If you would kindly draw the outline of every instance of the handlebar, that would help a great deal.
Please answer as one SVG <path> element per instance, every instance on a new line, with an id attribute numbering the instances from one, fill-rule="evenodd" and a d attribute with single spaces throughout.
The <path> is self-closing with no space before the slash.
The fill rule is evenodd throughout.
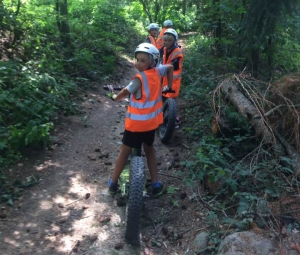
<path id="1" fill-rule="evenodd" d="M 162 92 L 162 94 L 173 93 L 177 92 L 174 90 L 170 90 Z"/>
<path id="2" fill-rule="evenodd" d="M 123 89 L 125 86 L 119 85 L 105 85 L 104 84 L 103 89 L 108 90 L 112 92 L 115 90 L 119 91 Z"/>

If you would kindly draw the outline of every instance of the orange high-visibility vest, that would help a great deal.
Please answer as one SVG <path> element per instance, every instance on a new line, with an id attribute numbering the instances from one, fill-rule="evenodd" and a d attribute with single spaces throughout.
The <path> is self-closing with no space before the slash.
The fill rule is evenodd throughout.
<path id="1" fill-rule="evenodd" d="M 163 35 L 166 29 L 167 29 L 165 26 L 160 32 L 157 39 L 156 40 L 158 50 L 159 50 L 164 46 L 163 39 Z"/>
<path id="2" fill-rule="evenodd" d="M 166 58 L 167 50 L 165 46 L 164 51 L 163 60 L 163 64 L 170 64 L 171 61 L 177 58 L 179 58 L 179 69 L 173 71 L 173 80 L 172 89 L 175 90 L 175 93 L 170 93 L 164 94 L 164 97 L 168 97 L 175 98 L 179 96 L 181 80 L 182 67 L 183 55 L 180 48 L 175 48 L 171 53 L 168 58 L 167 60 Z M 169 85 L 168 84 L 168 82 L 167 77 L 164 77 L 163 80 L 163 86 Z"/>
<path id="3" fill-rule="evenodd" d="M 160 83 L 161 77 L 158 72 L 155 68 L 151 68 L 151 69 L 140 72 L 135 75 L 134 78 L 139 78 L 142 84 L 142 96 L 138 101 L 133 93 L 130 96 L 130 101 L 127 110 L 125 122 L 125 129 L 132 132 L 142 132 L 149 131 L 157 129 L 159 125 L 163 123 L 161 83 Z"/>
<path id="4" fill-rule="evenodd" d="M 152 44 L 156 47 L 157 47 L 157 43 L 154 37 L 150 35 L 146 38 L 149 38 L 151 44 Z"/>

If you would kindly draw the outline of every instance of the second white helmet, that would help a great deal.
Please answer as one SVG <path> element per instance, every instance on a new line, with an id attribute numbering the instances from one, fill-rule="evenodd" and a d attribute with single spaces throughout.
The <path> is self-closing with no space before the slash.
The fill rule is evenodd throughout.
<path id="1" fill-rule="evenodd" d="M 148 54 L 152 55 L 153 59 L 156 60 L 158 59 L 160 55 L 158 50 L 153 44 L 147 43 L 141 43 L 141 44 L 137 46 L 135 52 L 135 57 L 137 53 L 140 52 L 148 53 Z"/>
<path id="2" fill-rule="evenodd" d="M 168 34 L 172 34 L 175 38 L 175 40 L 178 40 L 178 35 L 176 31 L 174 29 L 170 28 L 165 30 L 163 35 Z"/>
<path id="3" fill-rule="evenodd" d="M 159 30 L 159 27 L 157 23 L 150 23 L 148 27 L 147 28 L 149 32 L 151 29 L 155 29 Z"/>
<path id="4" fill-rule="evenodd" d="M 165 20 L 163 24 L 164 27 L 171 26 L 173 26 L 173 22 L 170 20 Z"/>

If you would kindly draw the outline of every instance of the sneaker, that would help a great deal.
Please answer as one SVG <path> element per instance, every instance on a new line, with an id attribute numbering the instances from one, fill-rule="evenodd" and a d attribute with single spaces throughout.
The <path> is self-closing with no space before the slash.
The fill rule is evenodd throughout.
<path id="1" fill-rule="evenodd" d="M 111 178 L 108 182 L 109 189 L 108 190 L 111 195 L 115 195 L 117 193 L 118 187 L 117 183 L 113 183 Z"/>
<path id="2" fill-rule="evenodd" d="M 157 182 L 151 184 L 152 190 L 152 194 L 155 196 L 159 196 L 163 194 L 164 188 L 163 184 L 161 182 L 157 181 Z"/>
<path id="3" fill-rule="evenodd" d="M 179 117 L 176 117 L 175 125 L 175 129 L 177 129 L 181 126 L 179 126 L 181 123 L 181 121 Z"/>
<path id="4" fill-rule="evenodd" d="M 176 119 L 175 123 L 179 125 L 180 123 L 181 125 L 181 119 L 178 117 L 176 117 Z"/>

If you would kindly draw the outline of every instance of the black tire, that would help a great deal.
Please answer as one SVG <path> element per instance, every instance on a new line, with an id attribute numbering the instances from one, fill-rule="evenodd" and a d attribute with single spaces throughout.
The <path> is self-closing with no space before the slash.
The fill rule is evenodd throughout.
<path id="1" fill-rule="evenodd" d="M 163 105 L 163 122 L 159 127 L 159 135 L 161 142 L 166 143 L 170 142 L 169 141 L 172 137 L 175 127 L 175 125 L 177 113 L 176 103 L 174 99 L 170 98 L 169 98 L 167 99 L 166 99 Z"/>
<path id="2" fill-rule="evenodd" d="M 130 164 L 130 182 L 129 186 L 128 199 L 126 208 L 125 219 L 125 238 L 127 242 L 133 245 L 138 246 L 140 245 L 140 220 L 143 203 L 144 178 L 144 171 L 145 167 L 143 157 L 132 157 Z"/>

